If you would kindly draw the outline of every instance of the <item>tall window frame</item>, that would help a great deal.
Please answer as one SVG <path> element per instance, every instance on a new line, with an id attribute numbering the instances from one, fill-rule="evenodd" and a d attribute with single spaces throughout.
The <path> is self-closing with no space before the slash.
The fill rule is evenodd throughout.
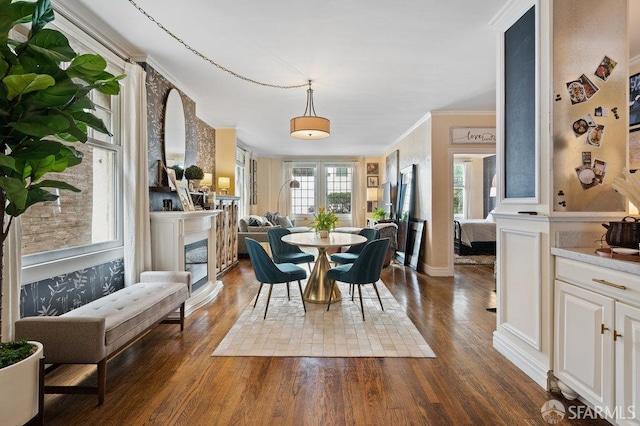
<path id="1" fill-rule="evenodd" d="M 452 198 L 454 219 L 462 219 L 466 218 L 466 206 L 467 202 L 466 197 L 467 193 L 466 188 L 466 162 L 454 162 L 453 171 L 453 191 Z"/>
<path id="2" fill-rule="evenodd" d="M 123 229 L 123 156 L 122 141 L 123 127 L 122 105 L 124 98 L 122 94 L 110 97 L 110 104 L 108 108 L 99 99 L 103 95 L 92 92 L 91 96 L 97 105 L 95 114 L 102 118 L 113 136 L 104 135 L 90 130 L 88 134 L 88 140 L 82 147 L 107 153 L 107 157 L 112 157 L 113 165 L 112 181 L 108 183 L 109 190 L 113 192 L 113 199 L 108 201 L 112 208 L 107 215 L 113 227 L 108 241 L 86 244 L 60 249 L 56 247 L 36 253 L 22 256 L 22 285 L 87 267 L 120 259 L 124 256 Z M 124 60 L 105 47 L 58 13 L 56 19 L 50 25 L 64 34 L 69 40 L 71 46 L 79 53 L 93 53 L 101 55 L 107 62 L 107 71 L 115 75 L 124 74 Z M 83 159 L 82 163 L 65 171 L 65 173 L 75 173 L 82 167 L 92 167 Z M 61 191 L 61 196 L 65 197 L 65 192 Z"/>
<path id="3" fill-rule="evenodd" d="M 288 179 L 292 178 L 300 182 L 300 188 L 291 188 L 286 202 L 289 203 L 292 217 L 297 220 L 311 220 L 318 207 L 324 207 L 335 212 L 341 222 L 353 222 L 355 216 L 353 209 L 355 198 L 355 188 L 356 164 L 352 161 L 319 161 L 315 162 L 303 161 L 295 161 L 290 164 L 288 175 L 284 177 Z"/>

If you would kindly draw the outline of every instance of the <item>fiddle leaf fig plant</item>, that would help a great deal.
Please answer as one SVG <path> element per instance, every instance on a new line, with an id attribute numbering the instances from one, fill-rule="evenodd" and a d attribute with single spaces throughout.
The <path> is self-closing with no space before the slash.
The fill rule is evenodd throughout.
<path id="1" fill-rule="evenodd" d="M 3 259 L 3 244 L 8 234 L 13 217 L 19 216 L 36 203 L 56 200 L 58 196 L 49 190 L 58 189 L 79 192 L 77 188 L 63 181 L 43 178 L 50 172 L 61 172 L 82 162 L 82 154 L 72 144 L 87 142 L 89 128 L 105 134 L 110 133 L 102 120 L 92 113 L 95 108 L 90 96 L 93 89 L 108 95 L 118 95 L 120 88 L 119 81 L 124 75 L 115 76 L 106 71 L 107 63 L 101 56 L 93 54 L 79 54 L 71 47 L 67 38 L 59 31 L 44 27 L 55 19 L 50 0 L 24 1 L 0 0 L 0 251 L 0 266 Z"/>

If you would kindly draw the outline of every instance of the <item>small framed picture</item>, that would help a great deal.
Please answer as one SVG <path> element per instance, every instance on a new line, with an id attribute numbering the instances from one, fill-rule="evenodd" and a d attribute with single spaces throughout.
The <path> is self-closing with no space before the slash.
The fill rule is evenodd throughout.
<path id="1" fill-rule="evenodd" d="M 184 211 L 194 211 L 195 209 L 193 202 L 190 195 L 187 182 L 180 181 L 175 183 L 176 187 L 177 194 Z"/>
<path id="2" fill-rule="evenodd" d="M 366 165 L 367 171 L 367 175 L 378 175 L 379 173 L 379 164 L 377 163 L 367 163 Z"/>
<path id="3" fill-rule="evenodd" d="M 367 176 L 367 187 L 370 188 L 377 188 L 379 185 L 379 181 L 378 176 Z"/>
<path id="4" fill-rule="evenodd" d="M 174 169 L 170 168 L 166 168 L 165 170 L 166 170 L 168 184 L 171 190 L 175 190 L 176 188 L 176 173 Z"/>
<path id="5" fill-rule="evenodd" d="M 632 75 L 629 79 L 629 92 L 630 96 L 629 103 L 629 118 L 630 130 L 633 131 L 640 130 L 640 73 Z"/>

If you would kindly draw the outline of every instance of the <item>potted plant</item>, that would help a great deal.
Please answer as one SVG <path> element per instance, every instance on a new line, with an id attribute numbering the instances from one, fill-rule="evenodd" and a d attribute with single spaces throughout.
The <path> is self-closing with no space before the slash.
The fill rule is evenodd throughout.
<path id="1" fill-rule="evenodd" d="M 3 264 L 4 246 L 13 218 L 19 216 L 34 204 L 58 199 L 51 189 L 69 190 L 79 192 L 77 188 L 61 180 L 43 179 L 50 172 L 59 173 L 82 162 L 82 154 L 71 145 L 86 142 L 89 127 L 101 133 L 110 134 L 103 121 L 91 112 L 95 107 L 89 95 L 94 89 L 108 95 L 118 95 L 120 88 L 118 81 L 125 75 L 115 76 L 106 71 L 107 63 L 101 56 L 93 54 L 78 54 L 70 46 L 66 37 L 57 30 L 43 28 L 55 18 L 50 0 L 24 1 L 0 0 L 0 34 L 3 38 L 0 67 L 0 178 L 0 265 Z M 10 368 L 2 368 L 0 372 L 0 400 L 18 391 L 8 382 Z M 13 27 L 30 24 L 29 31 L 24 40 L 14 40 L 8 36 Z M 34 401 L 34 396 L 19 395 L 25 400 Z M 0 269 L 0 289 L 3 284 Z M 3 299 L 0 292 L 0 306 Z"/>
<path id="2" fill-rule="evenodd" d="M 24 340 L 0 344 L 0 373 L 1 377 L 0 398 L 0 413 L 2 413 L 2 423 L 8 425 L 21 425 L 25 424 L 37 415 L 39 410 L 39 396 L 38 392 L 40 368 L 40 360 L 43 356 L 43 345 L 38 342 Z"/>
<path id="3" fill-rule="evenodd" d="M 204 178 L 204 173 L 203 169 L 196 165 L 191 165 L 184 170 L 184 177 L 188 180 L 190 185 L 190 189 L 194 190 L 200 187 L 200 180 Z"/>
<path id="4" fill-rule="evenodd" d="M 373 213 L 372 216 L 373 220 L 378 221 L 382 220 L 384 219 L 386 215 L 386 211 L 382 208 L 376 208 Z"/>
<path id="5" fill-rule="evenodd" d="M 170 168 L 174 170 L 176 175 L 176 179 L 177 181 L 181 181 L 183 179 L 184 173 L 184 169 L 178 165 L 174 165 L 170 167 Z"/>
<path id="6" fill-rule="evenodd" d="M 339 218 L 331 211 L 327 212 L 324 207 L 320 207 L 318 214 L 314 214 L 314 219 L 308 226 L 318 232 L 321 238 L 326 238 L 329 232 L 336 228 L 337 223 L 339 222 Z"/>

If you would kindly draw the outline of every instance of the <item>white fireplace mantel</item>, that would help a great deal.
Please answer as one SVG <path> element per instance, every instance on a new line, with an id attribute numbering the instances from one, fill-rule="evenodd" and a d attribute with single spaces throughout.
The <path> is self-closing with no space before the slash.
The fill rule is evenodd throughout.
<path id="1" fill-rule="evenodd" d="M 153 270 L 176 271 L 185 271 L 185 245 L 207 239 L 208 258 L 207 269 L 208 281 L 191 294 L 185 305 L 185 315 L 187 315 L 215 298 L 224 285 L 216 279 L 216 222 L 215 218 L 222 210 L 200 210 L 194 211 L 150 212 L 151 226 L 151 238 L 152 264 Z"/>

